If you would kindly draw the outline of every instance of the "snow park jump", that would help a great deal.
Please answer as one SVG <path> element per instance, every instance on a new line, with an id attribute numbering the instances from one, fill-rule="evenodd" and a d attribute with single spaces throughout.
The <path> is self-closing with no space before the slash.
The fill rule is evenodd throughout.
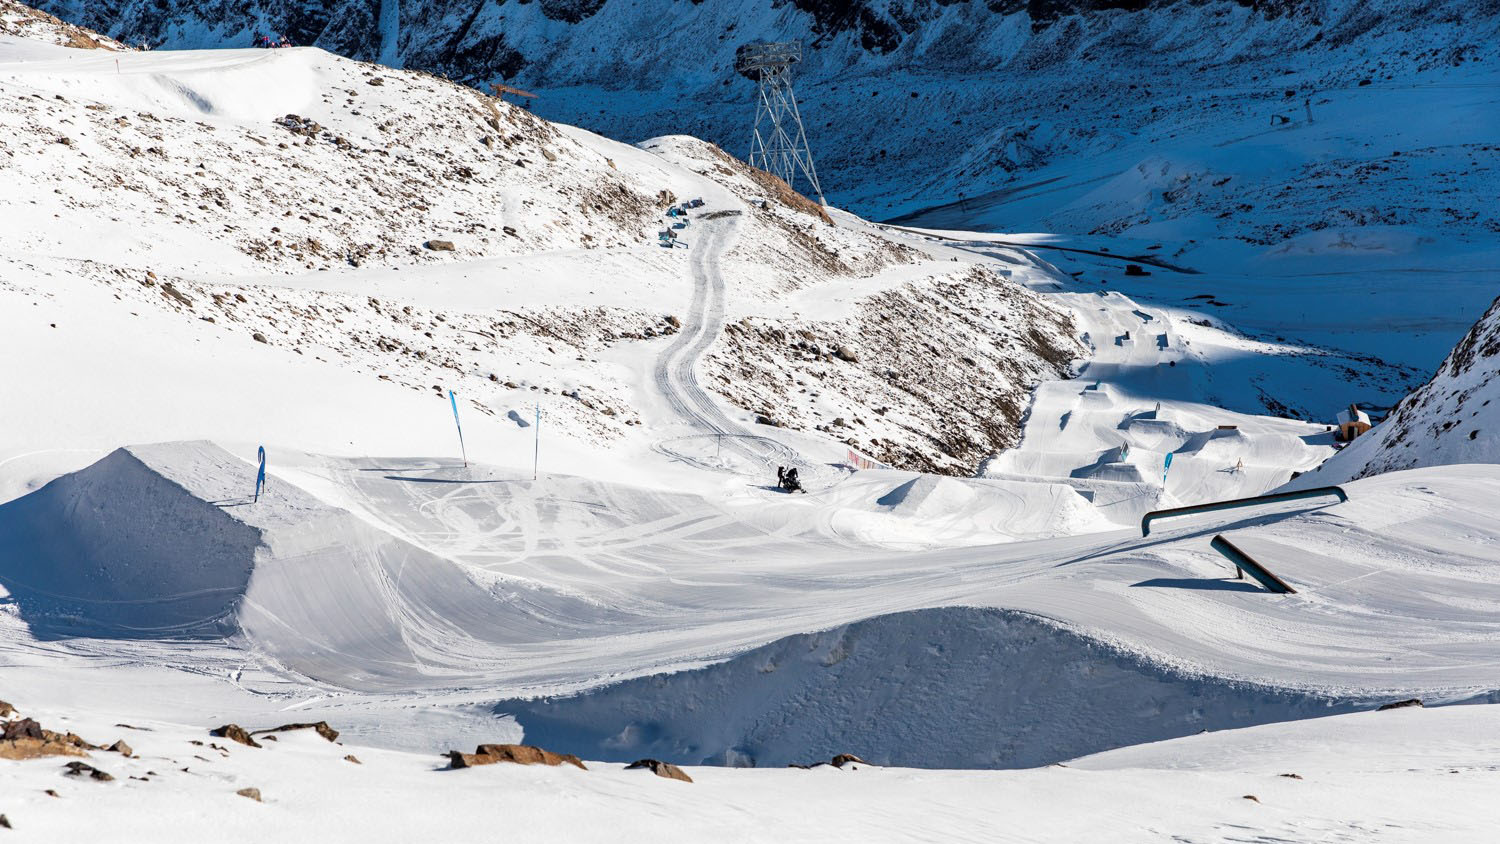
<path id="1" fill-rule="evenodd" d="M 1141 533 L 1143 537 L 1149 535 L 1151 524 L 1159 519 L 1213 512 L 1244 507 L 1248 507 L 1328 496 L 1335 496 L 1342 502 L 1348 501 L 1348 496 L 1341 487 L 1327 486 L 1305 490 L 1248 497 L 1152 511 L 1145 514 L 1141 521 Z"/>

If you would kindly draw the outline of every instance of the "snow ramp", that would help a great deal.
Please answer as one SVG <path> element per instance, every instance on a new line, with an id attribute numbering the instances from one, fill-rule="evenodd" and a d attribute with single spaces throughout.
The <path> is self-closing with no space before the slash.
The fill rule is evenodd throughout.
<path id="1" fill-rule="evenodd" d="M 565 698 L 505 701 L 495 705 L 495 714 L 515 717 L 528 742 L 611 762 L 653 757 L 678 763 L 774 767 L 829 759 L 836 753 L 855 753 L 875 764 L 935 768 L 1013 768 L 1039 766 L 1108 749 L 1215 730 L 1332 714 L 1369 706 L 1369 702 L 1192 674 L 1163 666 L 1034 614 L 1000 609 L 948 607 L 883 615 L 817 633 L 789 636 L 702 669 L 637 678 Z"/>
<path id="2" fill-rule="evenodd" d="M 131 450 L 121 448 L 81 471 L 60 477 L 38 490 L 0 507 L 0 580 L 39 639 L 78 636 L 133 638 L 176 637 L 220 637 L 234 630 L 232 614 L 249 581 L 261 533 L 152 468 Z"/>
<path id="3" fill-rule="evenodd" d="M 123 447 L 94 464 L 0 508 L 0 581 L 38 638 L 240 638 L 246 647 L 303 676 L 353 690 L 374 691 L 484 682 L 505 673 L 513 649 L 547 641 L 573 626 L 617 621 L 599 606 L 549 590 L 493 577 L 476 581 L 469 569 L 393 535 L 274 477 L 257 504 L 249 501 L 255 467 L 208 442 Z"/>

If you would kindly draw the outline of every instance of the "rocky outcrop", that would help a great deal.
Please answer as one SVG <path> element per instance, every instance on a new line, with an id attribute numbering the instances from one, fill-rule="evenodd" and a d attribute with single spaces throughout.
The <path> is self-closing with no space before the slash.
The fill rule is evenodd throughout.
<path id="1" fill-rule="evenodd" d="M 587 770 L 582 761 L 576 755 L 555 753 L 535 746 L 510 744 L 481 744 L 473 754 L 465 754 L 459 751 L 452 751 L 448 753 L 451 768 L 458 769 L 506 762 L 527 765 L 539 764 L 553 766 L 568 764 Z"/>
<path id="2" fill-rule="evenodd" d="M 98 748 L 71 732 L 60 733 L 44 728 L 32 718 L 22 718 L 0 724 L 0 759 L 21 760 L 53 756 L 86 756 L 86 751 Z"/>
<path id="3" fill-rule="evenodd" d="M 258 735 L 307 729 L 313 730 L 329 742 L 335 742 L 341 734 L 324 721 L 313 723 L 292 723 L 272 728 L 254 731 L 252 735 Z"/>
<path id="4" fill-rule="evenodd" d="M 105 782 L 114 780 L 113 775 L 86 763 L 76 761 L 67 763 L 64 767 L 64 775 L 78 777 L 87 777 L 96 781 Z"/>
<path id="5" fill-rule="evenodd" d="M 677 766 L 673 764 L 654 759 L 647 758 L 635 761 L 626 766 L 626 770 L 648 770 L 660 777 L 678 780 L 689 783 L 693 782 L 690 776 Z"/>
<path id="6" fill-rule="evenodd" d="M 227 738 L 244 745 L 256 748 L 263 747 L 252 736 L 248 731 L 236 724 L 231 723 L 211 730 L 210 735 Z"/>

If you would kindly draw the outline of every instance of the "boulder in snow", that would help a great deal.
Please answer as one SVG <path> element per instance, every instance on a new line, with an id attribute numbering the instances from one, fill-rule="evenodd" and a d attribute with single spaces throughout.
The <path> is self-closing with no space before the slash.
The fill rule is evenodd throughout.
<path id="1" fill-rule="evenodd" d="M 311 729 L 330 742 L 336 741 L 340 732 L 332 728 L 324 720 L 314 723 L 292 723 L 273 728 L 255 731 L 255 735 L 306 729 Z"/>
<path id="2" fill-rule="evenodd" d="M 231 723 L 212 730 L 209 733 L 214 736 L 227 738 L 248 746 L 258 748 L 262 746 L 242 727 Z"/>
<path id="3" fill-rule="evenodd" d="M 484 744 L 477 747 L 475 754 L 465 754 L 458 751 L 449 751 L 450 768 L 464 768 L 503 762 L 522 764 L 541 764 L 555 766 L 566 763 L 587 770 L 579 758 L 571 754 L 559 754 L 534 746 L 510 744 Z"/>
<path id="4" fill-rule="evenodd" d="M 658 776 L 692 783 L 693 779 L 680 768 L 673 764 L 649 758 L 635 761 L 627 766 L 626 770 L 648 769 Z"/>

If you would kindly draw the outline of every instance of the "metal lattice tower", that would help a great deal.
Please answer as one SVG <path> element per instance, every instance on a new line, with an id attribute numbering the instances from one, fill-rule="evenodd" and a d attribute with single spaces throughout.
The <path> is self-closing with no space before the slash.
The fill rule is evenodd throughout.
<path id="1" fill-rule="evenodd" d="M 774 174 L 793 187 L 798 171 L 803 175 L 820 205 L 826 205 L 808 144 L 805 131 L 791 83 L 790 66 L 801 59 L 800 41 L 743 45 L 736 52 L 736 71 L 758 83 L 757 105 L 749 164 Z"/>

